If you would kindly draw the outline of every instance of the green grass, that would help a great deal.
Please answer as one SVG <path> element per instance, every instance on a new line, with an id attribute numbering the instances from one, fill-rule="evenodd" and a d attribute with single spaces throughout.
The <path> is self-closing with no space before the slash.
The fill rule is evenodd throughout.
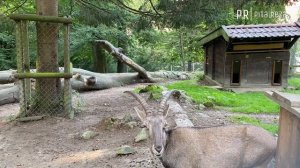
<path id="1" fill-rule="evenodd" d="M 229 110 L 234 112 L 249 113 L 279 113 L 279 105 L 274 102 L 266 97 L 263 93 L 259 92 L 240 93 L 236 93 L 224 91 L 222 91 L 204 86 L 199 86 L 195 80 L 187 80 L 185 81 L 176 82 L 168 85 L 167 86 L 168 89 L 173 89 L 184 90 L 188 96 L 189 96 L 197 103 L 213 102 L 215 105 L 219 106 L 224 107 Z"/>
<path id="2" fill-rule="evenodd" d="M 243 124 L 249 124 L 257 126 L 263 128 L 268 131 L 272 133 L 273 134 L 277 134 L 278 132 L 278 125 L 276 124 L 271 124 L 263 123 L 261 120 L 250 117 L 243 115 L 234 115 L 236 116 L 232 116 L 231 119 L 234 123 Z"/>
<path id="3" fill-rule="evenodd" d="M 134 89 L 134 92 L 139 93 L 144 93 L 146 92 L 151 94 L 153 96 L 149 98 L 156 100 L 157 100 L 161 98 L 162 96 L 162 91 L 163 91 L 162 87 L 155 85 L 149 84 L 151 85 L 148 85 L 144 87 L 139 87 Z"/>
<path id="4" fill-rule="evenodd" d="M 288 85 L 294 87 L 294 89 L 284 89 L 283 91 L 288 93 L 299 94 L 300 94 L 300 77 L 290 77 L 288 80 Z"/>
<path id="5" fill-rule="evenodd" d="M 289 85 L 294 87 L 300 89 L 300 77 L 291 77 L 288 79 L 288 83 Z"/>

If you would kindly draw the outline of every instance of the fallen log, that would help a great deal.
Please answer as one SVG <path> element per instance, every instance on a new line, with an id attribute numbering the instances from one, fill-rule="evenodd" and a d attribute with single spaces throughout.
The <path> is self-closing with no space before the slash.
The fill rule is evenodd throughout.
<path id="1" fill-rule="evenodd" d="M 114 87 L 118 87 L 130 84 L 139 83 L 143 83 L 148 80 L 141 79 L 138 73 L 108 73 L 104 74 L 100 73 L 96 73 L 82 69 L 74 68 L 75 75 L 71 79 L 71 86 L 73 90 L 80 91 L 99 90 L 106 89 Z M 19 101 L 19 91 L 17 86 L 12 83 L 10 84 L 0 85 L 0 105 L 8 104 L 9 103 L 14 103 Z M 156 79 L 160 78 L 165 79 L 172 79 L 181 80 L 190 78 L 190 74 L 183 72 L 172 72 L 166 71 L 168 72 L 150 72 L 149 74 L 153 75 Z M 31 81 L 34 82 L 34 80 Z"/>
<path id="2" fill-rule="evenodd" d="M 0 71 L 0 84 L 4 84 L 13 83 L 15 80 L 14 75 L 15 71 L 9 70 L 5 71 Z"/>
<path id="3" fill-rule="evenodd" d="M 95 42 L 99 44 L 99 46 L 106 50 L 108 52 L 115 58 L 120 61 L 120 62 L 125 64 L 132 68 L 134 71 L 138 72 L 139 75 L 143 78 L 147 80 L 147 82 L 153 83 L 158 81 L 153 78 L 152 78 L 150 74 L 148 74 L 146 70 L 142 67 L 137 64 L 131 59 L 122 53 L 123 49 L 122 48 L 118 48 L 114 47 L 111 43 L 105 40 L 96 40 Z"/>
<path id="4" fill-rule="evenodd" d="M 0 105 L 8 104 L 10 103 L 14 103 L 19 101 L 19 91 L 18 86 L 14 86 L 12 87 L 0 90 Z"/>
<path id="5" fill-rule="evenodd" d="M 7 84 L 1 84 L 0 86 L 0 90 L 1 90 L 13 87 L 14 85 L 15 87 L 14 83 L 9 83 Z"/>
<path id="6" fill-rule="evenodd" d="M 141 78 L 140 80 L 139 77 L 138 73 L 121 73 L 115 74 L 117 73 L 113 73 L 111 74 L 94 74 L 94 76 L 77 74 L 71 80 L 71 85 L 72 89 L 79 91 L 95 90 L 99 90 L 106 89 L 114 87 L 118 87 L 126 85 L 135 83 L 144 82 Z"/>

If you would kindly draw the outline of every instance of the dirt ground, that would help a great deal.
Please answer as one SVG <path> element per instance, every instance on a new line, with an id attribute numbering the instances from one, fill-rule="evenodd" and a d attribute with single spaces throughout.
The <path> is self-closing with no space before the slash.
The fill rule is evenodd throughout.
<path id="1" fill-rule="evenodd" d="M 152 168 L 163 168 L 159 160 L 151 155 L 149 148 L 149 140 L 144 142 L 135 143 L 134 138 L 141 128 L 137 127 L 131 128 L 121 128 L 106 130 L 101 127 L 101 120 L 110 117 L 121 118 L 129 114 L 136 118 L 136 115 L 133 109 L 134 106 L 138 106 L 138 103 L 127 97 L 130 97 L 122 92 L 132 89 L 138 85 L 131 85 L 129 86 L 109 89 L 100 91 L 86 92 L 80 94 L 85 103 L 80 113 L 73 120 L 62 118 L 48 118 L 38 121 L 25 123 L 13 122 L 6 123 L 5 121 L 0 122 L 0 168 L 25 168 L 64 167 L 75 167 L 90 168 L 94 167 L 109 168 L 125 168 L 129 167 Z M 231 124 L 229 120 L 230 113 L 223 111 L 205 110 L 200 112 L 194 105 L 182 103 L 182 107 L 187 111 L 189 116 L 195 125 L 200 126 L 213 126 L 218 125 Z M 12 114 L 16 113 L 18 109 L 18 104 L 11 104 L 0 106 L 0 119 L 3 120 Z M 123 145 L 129 145 L 135 149 L 137 153 L 119 156 L 115 155 L 114 149 Z M 79 135 L 86 130 L 96 131 L 100 135 L 88 140 L 81 139 Z M 267 116 L 267 118 L 276 118 L 276 116 Z"/>

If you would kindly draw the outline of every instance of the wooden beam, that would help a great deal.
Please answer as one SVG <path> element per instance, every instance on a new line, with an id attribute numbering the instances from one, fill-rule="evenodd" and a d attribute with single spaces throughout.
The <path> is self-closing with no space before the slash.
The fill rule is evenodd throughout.
<path id="1" fill-rule="evenodd" d="M 292 41 L 289 43 L 288 44 L 287 48 L 290 49 L 295 43 L 298 39 L 300 37 L 294 37 Z"/>
<path id="2" fill-rule="evenodd" d="M 32 14 L 12 14 L 8 16 L 10 17 L 10 18 L 16 21 L 25 20 L 34 21 L 45 22 L 62 23 L 66 24 L 70 24 L 72 23 L 72 19 L 71 18 L 67 18 L 52 16 L 44 16 Z"/>
<path id="3" fill-rule="evenodd" d="M 267 43 L 265 44 L 247 44 L 237 45 L 233 45 L 233 50 L 237 51 L 241 51 L 246 50 L 246 51 L 251 50 L 255 50 L 272 49 L 279 49 L 284 48 L 284 43 Z"/>
<path id="4" fill-rule="evenodd" d="M 48 72 L 44 72 L 42 73 L 20 73 L 14 74 L 14 77 L 17 78 L 21 79 L 26 78 L 72 78 L 72 73 L 62 73 Z"/>
<path id="5" fill-rule="evenodd" d="M 275 43 L 284 42 L 282 43 L 286 42 L 290 42 L 290 40 L 279 40 L 275 41 L 277 40 L 274 40 L 270 41 L 254 41 L 256 42 L 252 41 L 241 41 L 239 42 L 235 41 L 230 44 L 255 44 L 270 43 Z"/>
<path id="6" fill-rule="evenodd" d="M 283 49 L 279 50 L 262 50 L 258 51 L 260 50 L 246 51 L 227 51 L 226 53 L 230 54 L 231 53 L 257 53 L 272 52 L 285 52 L 290 50 L 287 49 Z"/>
<path id="7" fill-rule="evenodd" d="M 229 37 L 225 31 L 224 31 L 222 27 L 221 27 L 217 29 L 204 37 L 200 39 L 199 44 L 202 45 L 203 45 L 221 36 L 228 42 L 229 41 Z"/>

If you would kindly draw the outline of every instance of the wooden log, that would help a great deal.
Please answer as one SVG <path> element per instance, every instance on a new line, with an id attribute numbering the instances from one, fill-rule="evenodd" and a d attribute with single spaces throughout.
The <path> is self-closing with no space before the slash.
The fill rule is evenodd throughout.
<path id="1" fill-rule="evenodd" d="M 157 82 L 154 78 L 150 77 L 152 76 L 146 73 L 148 72 L 142 67 L 137 64 L 131 59 L 122 53 L 122 50 L 123 49 L 114 47 L 111 43 L 105 40 L 96 40 L 95 42 L 99 44 L 100 48 L 101 47 L 111 54 L 115 58 L 122 63 L 126 64 L 127 65 L 133 69 L 134 71 L 138 72 L 141 77 L 147 80 L 147 82 L 153 83 L 151 82 Z"/>
<path id="2" fill-rule="evenodd" d="M 45 22 L 62 23 L 66 24 L 70 24 L 72 23 L 72 19 L 71 18 L 67 18 L 52 16 L 46 16 L 31 14 L 12 14 L 8 16 L 15 21 L 26 20 L 32 21 Z"/>
<path id="3" fill-rule="evenodd" d="M 148 74 L 150 74 L 154 79 L 155 77 L 157 81 L 158 80 L 157 78 L 167 79 L 180 80 L 184 80 L 191 79 L 192 77 L 192 73 L 190 73 L 179 71 L 158 71 L 156 72 L 148 72 Z"/>
<path id="4" fill-rule="evenodd" d="M 32 117 L 28 117 L 16 118 L 16 121 L 24 122 L 35 121 L 43 119 L 45 116 L 30 116 Z"/>
<path id="5" fill-rule="evenodd" d="M 19 90 L 18 86 L 15 86 L 5 89 L 0 90 L 0 105 L 8 104 L 10 103 L 14 103 L 19 101 Z"/>
<path id="6" fill-rule="evenodd" d="M 15 82 L 15 79 L 13 73 L 14 72 L 16 71 L 1 71 L 0 74 L 0 84 L 6 84 Z"/>
<path id="7" fill-rule="evenodd" d="M 125 85 L 134 83 L 143 82 L 139 77 L 138 73 L 123 73 L 117 74 L 113 73 L 111 74 L 98 74 L 93 77 L 89 75 L 80 75 L 80 77 L 76 76 L 78 77 L 71 78 L 71 83 L 72 89 L 79 91 L 96 90 L 108 89 L 108 88 L 124 86 Z"/>
<path id="8" fill-rule="evenodd" d="M 1 90 L 13 87 L 14 85 L 14 83 L 10 83 L 6 84 L 1 84 L 0 86 L 0 90 Z"/>

